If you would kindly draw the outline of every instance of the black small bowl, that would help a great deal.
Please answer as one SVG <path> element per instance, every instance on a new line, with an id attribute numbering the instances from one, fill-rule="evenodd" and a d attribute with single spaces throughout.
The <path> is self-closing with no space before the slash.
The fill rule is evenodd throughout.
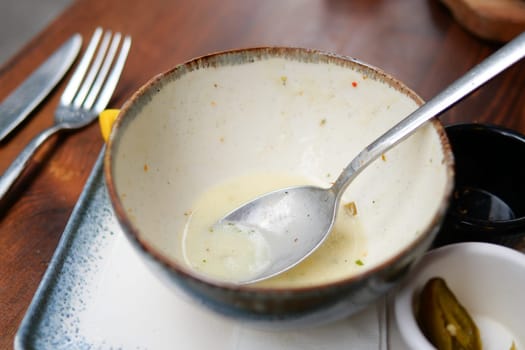
<path id="1" fill-rule="evenodd" d="M 458 124 L 445 127 L 454 154 L 456 169 L 454 194 L 442 228 L 436 238 L 434 246 L 466 241 L 476 241 L 496 243 L 516 248 L 523 243 L 525 235 L 525 136 L 511 130 L 497 126 L 484 124 Z"/>

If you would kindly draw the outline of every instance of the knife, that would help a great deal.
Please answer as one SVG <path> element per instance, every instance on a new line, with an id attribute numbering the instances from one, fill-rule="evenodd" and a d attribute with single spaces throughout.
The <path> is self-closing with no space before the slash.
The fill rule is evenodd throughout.
<path id="1" fill-rule="evenodd" d="M 18 125 L 26 118 L 29 114 L 49 93 L 62 78 L 73 63 L 81 47 L 82 42 L 82 38 L 80 34 L 75 34 L 58 49 L 15 90 L 0 105 L 0 142 Z"/>

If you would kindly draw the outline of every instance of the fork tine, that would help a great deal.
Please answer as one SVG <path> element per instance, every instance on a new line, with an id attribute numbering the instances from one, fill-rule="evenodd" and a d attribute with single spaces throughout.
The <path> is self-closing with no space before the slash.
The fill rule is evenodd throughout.
<path id="1" fill-rule="evenodd" d="M 95 81 L 92 86 L 86 99 L 83 105 L 83 109 L 90 109 L 95 101 L 96 98 L 106 78 L 114 58 L 119 45 L 121 38 L 121 33 L 116 33 L 113 38 L 112 42 L 105 59 L 103 64 L 99 71 Z"/>
<path id="2" fill-rule="evenodd" d="M 93 109 L 97 114 L 103 111 L 106 107 L 115 89 L 123 69 L 130 49 L 131 43 L 131 37 L 127 35 L 124 39 L 119 55 L 116 60 L 115 64 L 101 92 Z"/>
<path id="3" fill-rule="evenodd" d="M 107 105 L 116 87 L 125 63 L 131 44 L 131 38 L 126 36 L 113 68 L 108 77 L 107 75 L 113 61 L 121 39 L 119 32 L 113 40 L 108 57 L 100 69 L 109 42 L 109 38 L 104 49 L 100 50 L 91 66 L 100 61 L 93 73 L 88 73 L 88 78 L 84 79 L 87 68 L 90 64 L 99 42 L 102 30 L 97 28 L 80 63 L 63 93 L 60 103 L 55 110 L 54 124 L 37 135 L 24 149 L 14 161 L 0 177 L 0 199 L 12 186 L 21 174 L 33 155 L 49 137 L 62 130 L 70 130 L 82 128 L 96 120 L 100 113 Z M 76 100 L 75 96 L 80 85 L 80 90 L 85 89 L 94 91 L 87 96 L 89 101 L 96 100 L 94 107 L 81 108 L 71 104 Z M 107 31 L 105 37 L 110 38 L 111 32 Z M 92 81 L 81 84 L 83 79 Z M 100 77 L 95 78 L 98 72 Z M 96 86 L 91 90 L 91 85 Z M 107 82 L 103 82 L 107 76 Z"/>
<path id="4" fill-rule="evenodd" d="M 103 38 L 98 50 L 97 54 L 91 65 L 91 67 L 78 92 L 73 102 L 73 106 L 76 108 L 80 108 L 86 97 L 93 83 L 102 63 L 106 53 L 111 37 L 111 31 L 106 31 Z"/>
<path id="5" fill-rule="evenodd" d="M 100 39 L 102 32 L 102 30 L 99 26 L 94 32 L 91 40 L 87 47 L 86 51 L 79 64 L 72 76 L 61 97 L 61 105 L 69 105 L 73 100 L 83 79 L 88 68 L 97 46 Z"/>

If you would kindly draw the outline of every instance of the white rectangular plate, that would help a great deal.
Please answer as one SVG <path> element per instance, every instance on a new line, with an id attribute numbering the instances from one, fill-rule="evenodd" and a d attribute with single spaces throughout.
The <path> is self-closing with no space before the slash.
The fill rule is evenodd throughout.
<path id="1" fill-rule="evenodd" d="M 219 317 L 193 304 L 159 282 L 140 261 L 122 233 L 113 213 L 104 182 L 102 169 L 103 149 L 68 223 L 50 264 L 16 335 L 15 349 L 195 349 L 229 350 L 234 349 L 331 349 L 369 349 L 380 350 L 402 348 L 394 323 L 383 300 L 352 317 L 323 327 L 293 332 L 266 332 L 245 327 L 241 323 Z"/>

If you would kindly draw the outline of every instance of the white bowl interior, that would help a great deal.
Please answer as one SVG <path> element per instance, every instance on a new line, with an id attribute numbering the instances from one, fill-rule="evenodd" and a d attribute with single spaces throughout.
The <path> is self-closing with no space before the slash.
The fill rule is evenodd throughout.
<path id="1" fill-rule="evenodd" d="M 513 340 L 518 350 L 525 346 L 525 303 L 523 303 L 523 290 L 525 290 L 525 255 L 509 248 L 487 243 L 474 243 L 468 242 L 443 247 L 427 254 L 403 286 L 396 297 L 395 312 L 399 330 L 406 343 L 413 349 L 434 349 L 417 326 L 413 307 L 418 294 L 429 279 L 436 276 L 444 278 L 448 286 L 471 315 L 478 326 L 484 349 L 510 349 Z"/>
<path id="2" fill-rule="evenodd" d="M 183 265 L 182 233 L 197 198 L 209 188 L 242 176 L 275 174 L 288 175 L 316 185 L 328 186 L 359 151 L 417 107 L 416 97 L 383 75 L 357 63 L 342 64 L 331 61 L 310 62 L 289 57 L 257 57 L 253 59 L 225 61 L 213 66 L 202 65 L 180 74 L 174 74 L 157 84 L 126 113 L 131 114 L 121 123 L 117 147 L 113 155 L 114 179 L 121 202 L 142 240 L 166 257 Z M 342 201 L 356 201 L 365 239 L 362 248 L 366 253 L 366 267 L 374 267 L 395 255 L 429 229 L 443 205 L 451 180 L 442 140 L 436 125 L 428 123 L 415 134 L 367 168 L 348 189 Z"/>

